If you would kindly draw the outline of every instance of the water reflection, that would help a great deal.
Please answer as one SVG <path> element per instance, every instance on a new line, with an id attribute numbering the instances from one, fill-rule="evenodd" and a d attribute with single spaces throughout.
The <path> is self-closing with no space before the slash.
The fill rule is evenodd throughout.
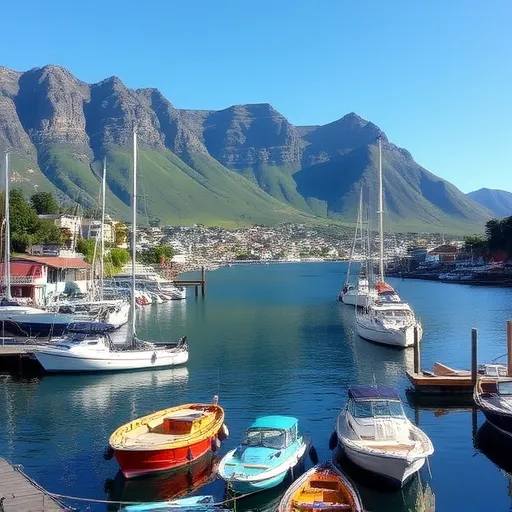
<path id="1" fill-rule="evenodd" d="M 174 499 L 193 494 L 207 484 L 216 479 L 216 472 L 220 457 L 209 453 L 197 461 L 183 468 L 170 472 L 128 480 L 119 472 L 114 479 L 108 479 L 104 485 L 110 500 L 117 501 L 132 502 L 165 501 Z M 204 494 L 203 489 L 200 494 Z"/>
<path id="2" fill-rule="evenodd" d="M 491 461 L 501 469 L 512 474 L 512 438 L 503 434 L 486 421 L 478 430 L 475 437 L 475 447 Z"/>

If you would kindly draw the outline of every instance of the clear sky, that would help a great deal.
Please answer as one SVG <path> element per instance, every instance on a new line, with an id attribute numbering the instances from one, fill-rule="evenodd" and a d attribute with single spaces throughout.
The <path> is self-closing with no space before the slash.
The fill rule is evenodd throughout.
<path id="1" fill-rule="evenodd" d="M 294 124 L 324 124 L 353 111 L 379 125 L 393 142 L 408 149 L 420 164 L 467 192 L 482 187 L 512 190 L 512 0 L 175 0 L 17 0 L 2 3 L 0 64 L 20 71 L 50 63 L 63 65 L 85 82 L 95 82 L 115 74 L 129 87 L 157 87 L 179 108 L 220 109 L 239 103 L 269 102 Z"/>

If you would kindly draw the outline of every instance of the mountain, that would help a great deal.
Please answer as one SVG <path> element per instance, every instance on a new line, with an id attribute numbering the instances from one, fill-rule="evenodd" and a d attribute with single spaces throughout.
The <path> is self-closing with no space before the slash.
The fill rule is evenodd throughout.
<path id="1" fill-rule="evenodd" d="M 489 212 L 450 184 L 418 165 L 407 151 L 392 144 L 377 126 L 353 113 L 324 126 L 294 126 L 269 104 L 236 105 L 220 111 L 183 110 L 174 107 L 157 89 L 130 90 L 115 76 L 94 84 L 85 84 L 63 67 L 50 65 L 21 73 L 0 66 L 0 148 L 12 151 L 12 183 L 30 193 L 36 190 L 51 190 L 63 201 L 77 202 L 89 208 L 98 206 L 100 163 L 106 157 L 109 210 L 115 215 L 129 218 L 132 128 L 136 125 L 139 136 L 139 154 L 140 212 L 164 223 L 187 224 L 198 222 L 231 226 L 256 223 L 354 221 L 356 197 L 362 185 L 369 205 L 374 205 L 377 192 L 377 137 L 382 136 L 386 210 L 393 229 L 440 231 L 475 231 L 489 218 Z"/>
<path id="2" fill-rule="evenodd" d="M 468 193 L 467 196 L 484 207 L 491 211 L 493 215 L 500 218 L 503 217 L 512 216 L 512 193 L 506 191 L 495 189 L 481 188 L 481 189 Z"/>

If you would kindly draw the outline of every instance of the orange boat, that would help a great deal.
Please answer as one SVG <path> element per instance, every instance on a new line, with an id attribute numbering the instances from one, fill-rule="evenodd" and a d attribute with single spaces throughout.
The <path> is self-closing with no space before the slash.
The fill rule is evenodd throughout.
<path id="1" fill-rule="evenodd" d="M 130 478 L 157 472 L 172 470 L 188 464 L 211 451 L 216 451 L 219 447 L 221 442 L 228 434 L 227 428 L 224 424 L 224 411 L 216 402 L 212 404 L 189 404 L 158 411 L 126 423 L 113 432 L 109 440 L 109 451 L 116 459 L 124 476 Z"/>
<path id="2" fill-rule="evenodd" d="M 293 483 L 283 496 L 278 508 L 278 512 L 305 512 L 330 511 L 363 512 L 364 508 L 358 492 L 349 479 L 330 462 L 326 462 L 312 468 Z"/>

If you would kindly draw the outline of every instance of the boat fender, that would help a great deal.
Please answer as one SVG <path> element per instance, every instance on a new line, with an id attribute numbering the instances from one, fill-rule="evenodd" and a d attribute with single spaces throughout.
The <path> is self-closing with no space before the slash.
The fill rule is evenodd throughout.
<path id="1" fill-rule="evenodd" d="M 187 459 L 188 461 L 192 461 L 193 459 L 193 455 L 190 447 L 189 446 L 187 453 Z"/>
<path id="2" fill-rule="evenodd" d="M 221 442 L 217 437 L 213 437 L 211 441 L 211 450 L 214 454 L 221 446 Z"/>
<path id="3" fill-rule="evenodd" d="M 218 438 L 222 441 L 223 441 L 229 437 L 229 431 L 227 425 L 224 423 L 221 427 L 218 433 Z"/>
<path id="4" fill-rule="evenodd" d="M 104 452 L 103 455 L 104 460 L 110 460 L 113 458 L 114 452 L 113 448 L 111 446 L 107 446 L 107 447 Z"/>
<path id="5" fill-rule="evenodd" d="M 155 353 L 154 351 L 151 357 L 151 363 L 153 363 L 153 365 L 156 361 L 157 357 L 156 351 Z"/>
<path id="6" fill-rule="evenodd" d="M 309 450 L 309 456 L 311 461 L 313 465 L 317 465 L 319 462 L 319 458 L 316 450 L 314 446 L 312 444 Z"/>
<path id="7" fill-rule="evenodd" d="M 329 439 L 329 448 L 330 450 L 334 450 L 336 447 L 338 443 L 338 439 L 336 431 L 333 431 Z"/>

